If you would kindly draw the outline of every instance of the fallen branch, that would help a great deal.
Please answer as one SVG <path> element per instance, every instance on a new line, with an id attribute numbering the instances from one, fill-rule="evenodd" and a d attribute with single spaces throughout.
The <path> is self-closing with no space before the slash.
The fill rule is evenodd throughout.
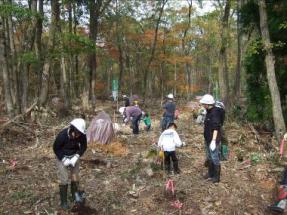
<path id="1" fill-rule="evenodd" d="M 20 114 L 11 119 L 5 123 L 1 125 L 0 130 L 4 129 L 6 126 L 14 122 L 18 119 L 23 117 L 29 113 L 30 113 L 32 109 L 36 106 L 37 102 L 36 100 L 25 112 L 25 113 Z"/>

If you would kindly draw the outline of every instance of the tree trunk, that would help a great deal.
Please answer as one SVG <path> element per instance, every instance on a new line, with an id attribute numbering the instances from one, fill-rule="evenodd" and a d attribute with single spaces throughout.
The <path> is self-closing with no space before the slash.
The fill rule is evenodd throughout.
<path id="1" fill-rule="evenodd" d="M 8 60 L 7 58 L 7 64 L 8 64 L 9 61 L 11 66 L 10 65 L 9 74 L 10 72 L 12 78 L 10 83 L 12 100 L 18 114 L 21 112 L 20 108 L 21 108 L 19 104 L 21 103 L 21 99 L 19 85 L 19 78 L 17 66 L 17 54 L 15 46 L 15 41 L 13 35 L 14 35 L 13 30 L 13 25 L 12 18 L 13 17 L 9 16 L 6 21 L 7 21 L 7 29 L 6 31 L 7 39 L 9 39 L 9 51 L 7 49 L 7 55 L 10 50 L 9 56 L 10 56 Z M 8 69 L 8 65 L 7 65 L 7 69 Z M 9 3 L 12 4 L 12 2 Z"/>
<path id="2" fill-rule="evenodd" d="M 80 92 L 79 87 L 80 89 L 79 84 L 80 84 L 78 80 L 79 80 L 79 65 L 78 54 L 74 54 L 73 60 L 74 62 L 74 71 L 72 76 L 74 89 L 75 95 L 77 97 L 79 96 Z M 76 7 L 75 3 L 72 3 L 73 17 L 73 21 L 74 25 L 73 28 L 73 32 L 76 36 L 77 34 L 77 29 L 78 21 Z"/>
<path id="3" fill-rule="evenodd" d="M 60 84 L 60 88 L 61 96 L 64 102 L 64 107 L 66 111 L 69 107 L 70 103 L 69 103 L 68 86 L 67 69 L 66 60 L 64 56 L 62 56 L 61 59 L 61 67 Z"/>
<path id="4" fill-rule="evenodd" d="M 39 103 L 42 107 L 46 103 L 48 96 L 49 83 L 50 75 L 50 69 L 52 62 L 52 58 L 48 56 L 46 56 L 45 62 L 43 68 L 41 80 L 41 89 L 39 99 Z M 51 25 L 49 33 L 48 45 L 49 53 L 51 53 L 54 51 L 54 47 L 56 30 L 56 26 L 58 25 L 59 19 L 59 4 L 58 0 L 55 0 L 51 1 L 51 12 L 52 10 L 51 19 Z"/>
<path id="5" fill-rule="evenodd" d="M 5 21 L 3 17 L 0 16 L 0 64 L 2 69 L 3 85 L 4 83 L 5 99 L 7 112 L 10 117 L 14 116 L 13 115 L 13 104 L 11 95 L 10 82 L 8 75 L 7 55 L 7 47 L 5 35 L 5 30 L 4 25 Z M 2 2 L 4 1 L 0 0 L 0 6 L 4 3 Z"/>
<path id="6" fill-rule="evenodd" d="M 90 38 L 96 45 L 98 29 L 98 24 L 99 14 L 97 13 L 99 9 L 101 6 L 102 1 L 97 1 L 97 6 L 94 0 L 92 0 L 89 5 L 90 15 Z M 90 90 L 90 96 L 92 103 L 93 108 L 95 108 L 96 102 L 96 92 L 95 94 L 96 86 L 96 71 L 97 65 L 96 50 L 96 46 L 95 48 L 90 56 L 89 62 L 90 60 L 90 87 L 89 92 Z"/>
<path id="7" fill-rule="evenodd" d="M 281 103 L 279 90 L 278 89 L 276 77 L 275 72 L 275 63 L 274 56 L 272 50 L 272 45 L 270 40 L 268 24 L 267 19 L 266 5 L 265 0 L 259 0 L 258 5 L 259 3 L 260 23 L 260 27 L 263 41 L 265 50 L 266 51 L 265 62 L 266 66 L 268 83 L 272 101 L 272 109 L 276 135 L 277 140 L 280 141 L 282 135 L 286 130 L 285 124 L 283 116 Z"/>
<path id="8" fill-rule="evenodd" d="M 21 113 L 25 113 L 28 103 L 28 98 L 29 78 L 30 63 L 21 62 L 21 67 L 23 68 L 21 74 L 21 88 L 20 86 L 22 96 L 21 97 Z M 35 38 L 35 32 L 37 24 L 37 22 L 36 17 L 32 17 L 32 21 L 29 25 L 24 35 L 24 37 L 22 41 L 22 49 L 24 53 L 30 52 L 33 48 L 33 46 Z M 36 13 L 37 11 L 37 0 L 31 0 L 29 8 L 32 13 Z"/>
<path id="9" fill-rule="evenodd" d="M 242 70 L 241 62 L 242 44 L 242 33 L 241 26 L 240 22 L 241 22 L 240 12 L 239 12 L 242 6 L 242 0 L 237 0 L 237 61 L 235 78 L 234 93 L 235 102 L 238 102 L 240 97 L 241 89 L 241 85 L 240 87 L 241 82 L 240 77 L 241 79 L 241 68 Z"/>
<path id="10" fill-rule="evenodd" d="M 228 33 L 228 23 L 230 11 L 230 0 L 227 0 L 226 3 L 224 13 L 222 20 L 221 39 L 221 45 L 219 55 L 219 71 L 218 71 L 220 90 L 221 100 L 225 103 L 226 109 L 228 109 L 230 104 L 229 97 L 229 87 L 228 72 L 227 57 L 227 53 Z"/>
<path id="11" fill-rule="evenodd" d="M 38 12 L 40 16 L 37 16 L 36 30 L 35 41 L 35 51 L 39 64 L 38 62 L 37 69 L 38 78 L 38 83 L 41 83 L 41 73 L 39 72 L 43 65 L 42 64 L 42 42 L 41 44 L 42 38 L 43 20 L 44 13 L 43 10 L 43 0 L 38 0 Z M 37 91 L 37 95 L 39 95 L 40 89 L 40 84 L 38 84 Z"/>
<path id="12" fill-rule="evenodd" d="M 159 12 L 159 16 L 156 23 L 155 33 L 153 42 L 151 50 L 151 54 L 146 67 L 144 70 L 144 90 L 143 88 L 144 99 L 146 98 L 147 94 L 147 82 L 148 74 L 150 67 L 151 64 L 154 58 L 155 51 L 156 49 L 158 33 L 159 26 L 164 9 L 164 7 L 168 0 L 162 0 L 162 4 Z"/>
<path id="13" fill-rule="evenodd" d="M 191 20 L 192 6 L 192 0 L 189 0 L 188 2 L 189 6 L 188 19 L 188 23 L 185 28 L 182 39 L 182 54 L 183 56 L 187 56 L 188 54 L 186 48 L 186 38 L 188 31 L 190 27 Z M 191 76 L 189 67 L 189 63 L 186 62 L 184 67 L 187 78 L 188 91 L 187 94 L 187 99 L 190 100 L 191 94 Z"/>

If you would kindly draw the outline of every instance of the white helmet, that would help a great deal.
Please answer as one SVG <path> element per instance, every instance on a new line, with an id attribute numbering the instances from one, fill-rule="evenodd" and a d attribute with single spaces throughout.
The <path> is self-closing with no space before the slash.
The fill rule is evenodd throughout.
<path id="1" fill-rule="evenodd" d="M 79 131 L 83 134 L 85 134 L 86 126 L 85 120 L 81 118 L 75 118 L 77 119 L 73 119 L 70 124 L 71 125 L 72 125 Z"/>
<path id="2" fill-rule="evenodd" d="M 208 94 L 206 94 L 201 98 L 200 103 L 202 104 L 206 104 L 211 105 L 215 103 L 215 101 L 212 95 Z"/>
<path id="3" fill-rule="evenodd" d="M 168 94 L 167 97 L 169 99 L 174 99 L 174 98 L 173 94 Z"/>

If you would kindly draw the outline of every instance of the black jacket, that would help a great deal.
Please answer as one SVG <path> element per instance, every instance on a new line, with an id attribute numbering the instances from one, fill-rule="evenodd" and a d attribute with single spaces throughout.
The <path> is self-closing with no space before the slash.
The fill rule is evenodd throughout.
<path id="1" fill-rule="evenodd" d="M 81 156 L 83 155 L 87 148 L 87 142 L 86 135 L 81 135 L 79 138 L 75 139 L 70 139 L 68 133 L 68 129 L 70 128 L 65 128 L 58 134 L 54 143 L 53 148 L 54 152 L 59 160 L 63 160 L 61 159 L 65 156 L 68 156 L 76 154 L 78 154 Z"/>
<path id="2" fill-rule="evenodd" d="M 205 140 L 209 145 L 212 140 L 213 132 L 215 130 L 219 131 L 216 139 L 216 143 L 219 143 L 221 140 L 221 129 L 220 129 L 222 125 L 222 113 L 219 107 L 212 107 L 212 108 L 207 110 L 207 112 L 204 123 L 204 136 Z"/>
<path id="3" fill-rule="evenodd" d="M 165 111 L 163 115 L 163 117 L 169 117 L 173 118 L 174 117 L 175 109 L 176 111 L 176 106 L 174 102 L 167 101 L 163 106 L 163 109 L 165 109 Z"/>

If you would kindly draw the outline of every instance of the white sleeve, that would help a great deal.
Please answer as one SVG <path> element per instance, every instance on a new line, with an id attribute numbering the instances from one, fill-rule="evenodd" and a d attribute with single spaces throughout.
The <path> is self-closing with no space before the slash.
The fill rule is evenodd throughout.
<path id="1" fill-rule="evenodd" d="M 181 141 L 179 136 L 177 132 L 174 132 L 174 140 L 176 147 L 178 147 L 182 146 L 182 141 Z"/>

